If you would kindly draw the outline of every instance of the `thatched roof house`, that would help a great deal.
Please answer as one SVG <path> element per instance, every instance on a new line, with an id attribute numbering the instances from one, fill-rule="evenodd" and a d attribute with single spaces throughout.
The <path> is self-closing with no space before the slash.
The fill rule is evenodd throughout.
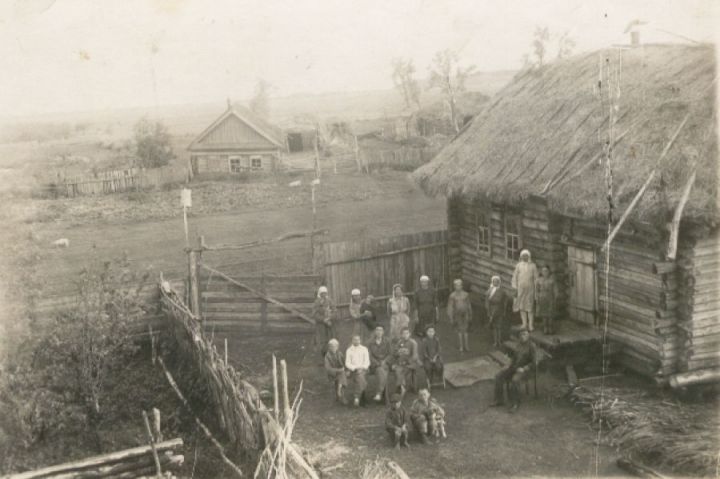
<path id="1" fill-rule="evenodd" d="M 476 295 L 486 288 L 491 274 L 502 273 L 508 281 L 519 247 L 534 250 L 536 260 L 550 265 L 562 287 L 559 310 L 572 318 L 597 324 L 608 304 L 611 312 L 610 337 L 624 344 L 625 364 L 649 374 L 666 376 L 680 370 L 720 366 L 720 358 L 714 352 L 720 342 L 720 301 L 715 292 L 720 267 L 718 234 L 718 166 L 715 50 L 709 46 L 650 45 L 629 49 L 614 49 L 575 56 L 518 74 L 433 161 L 414 172 L 414 179 L 430 194 L 448 197 L 449 231 L 454 272 L 471 282 Z M 655 173 L 611 245 L 610 299 L 604 293 L 603 246 L 607 238 L 608 196 L 606 149 L 611 145 L 614 222 L 626 210 L 654 170 Z M 682 216 L 677 253 L 668 255 L 672 217 L 679 210 Z M 697 259 L 704 253 L 714 266 L 703 268 L 703 288 L 698 288 Z M 696 347 L 700 337 L 692 333 L 694 326 L 701 326 L 705 344 L 714 343 L 715 349 Z M 686 187 L 691 188 L 687 202 L 680 202 Z M 710 305 L 698 308 L 698 299 Z"/>

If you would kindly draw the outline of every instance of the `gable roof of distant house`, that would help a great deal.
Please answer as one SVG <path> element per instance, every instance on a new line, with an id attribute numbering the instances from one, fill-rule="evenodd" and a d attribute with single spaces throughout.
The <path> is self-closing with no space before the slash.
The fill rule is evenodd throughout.
<path id="1" fill-rule="evenodd" d="M 630 49 L 615 49 L 578 55 L 520 73 L 489 101 L 485 109 L 430 162 L 417 170 L 412 177 L 428 194 L 461 195 L 516 205 L 531 195 L 545 196 L 554 211 L 568 214 L 605 218 L 607 210 L 604 152 L 608 137 L 608 114 L 607 87 L 615 88 L 616 103 L 612 168 L 616 212 L 623 212 L 656 166 L 656 177 L 633 212 L 632 218 L 639 221 L 665 220 L 679 202 L 694 164 L 699 172 L 682 217 L 716 224 L 718 212 L 718 161 L 715 51 L 712 46 L 646 45 Z M 600 66 L 607 62 L 617 69 L 618 83 L 598 85 Z M 658 164 L 659 157 L 686 115 L 688 119 L 662 163 Z"/>
<path id="2" fill-rule="evenodd" d="M 284 149 L 285 145 L 282 130 L 270 124 L 248 109 L 239 105 L 229 104 L 225 112 L 193 140 L 187 149 L 191 151 L 198 151 L 245 148 L 245 149 L 274 147 Z M 235 131 L 241 124 L 247 125 L 255 134 L 251 139 L 239 139 Z M 230 125 L 226 132 L 219 132 L 220 127 L 230 121 L 235 121 L 237 125 Z"/>

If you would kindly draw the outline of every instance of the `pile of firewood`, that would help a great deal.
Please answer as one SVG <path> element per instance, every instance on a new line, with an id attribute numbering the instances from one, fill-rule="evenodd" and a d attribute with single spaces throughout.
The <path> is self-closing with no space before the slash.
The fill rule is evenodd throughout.
<path id="1" fill-rule="evenodd" d="M 184 463 L 184 456 L 176 452 L 183 447 L 183 439 L 177 438 L 151 445 L 143 446 L 88 458 L 79 461 L 71 462 L 8 476 L 6 479 L 88 479 L 92 478 L 123 479 L 133 479 L 145 477 L 158 477 L 171 478 L 175 477 L 173 473 Z"/>

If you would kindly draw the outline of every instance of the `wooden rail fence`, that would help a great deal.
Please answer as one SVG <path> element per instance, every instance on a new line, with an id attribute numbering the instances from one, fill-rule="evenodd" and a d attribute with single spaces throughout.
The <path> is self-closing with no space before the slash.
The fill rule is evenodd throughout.
<path id="1" fill-rule="evenodd" d="M 446 230 L 416 233 L 387 238 L 319 244 L 315 246 L 314 262 L 314 272 L 320 276 L 329 289 L 330 297 L 338 304 L 348 303 L 350 292 L 353 288 L 359 288 L 363 294 L 371 294 L 381 297 L 389 295 L 394 284 L 401 284 L 406 292 L 411 292 L 419 286 L 420 275 L 428 275 L 436 288 L 444 288 L 449 284 Z"/>
<path id="2" fill-rule="evenodd" d="M 96 195 L 138 190 L 153 187 L 158 187 L 169 183 L 186 181 L 187 177 L 187 172 L 185 168 L 168 166 L 154 169 L 132 168 L 99 172 L 94 174 L 71 178 L 64 178 L 57 182 L 54 186 L 58 195 L 72 197 L 84 195 Z"/>

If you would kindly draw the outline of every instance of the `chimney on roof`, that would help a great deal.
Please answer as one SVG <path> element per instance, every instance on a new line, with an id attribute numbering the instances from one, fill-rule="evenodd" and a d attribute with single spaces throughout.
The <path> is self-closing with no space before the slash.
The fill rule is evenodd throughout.
<path id="1" fill-rule="evenodd" d="M 629 23 L 624 32 L 630 34 L 630 40 L 631 46 L 639 46 L 641 43 L 640 34 L 645 25 L 647 25 L 647 22 L 637 19 L 635 19 Z"/>

